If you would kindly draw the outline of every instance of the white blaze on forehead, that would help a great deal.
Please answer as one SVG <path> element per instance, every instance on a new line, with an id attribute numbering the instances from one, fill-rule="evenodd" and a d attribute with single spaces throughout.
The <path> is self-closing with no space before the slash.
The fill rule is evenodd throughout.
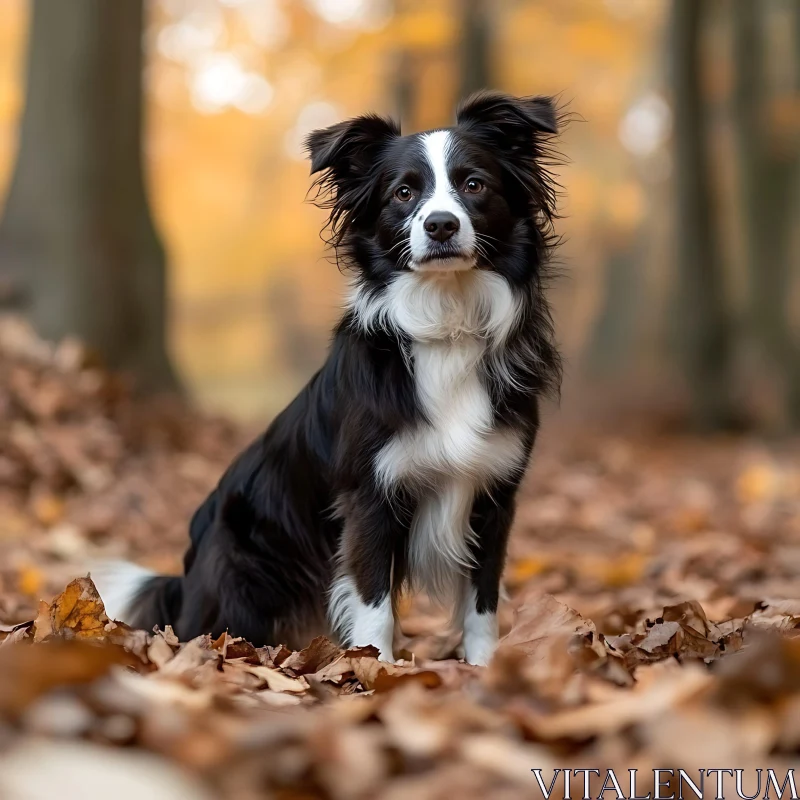
<path id="1" fill-rule="evenodd" d="M 430 240 L 426 233 L 424 226 L 427 217 L 434 212 L 449 212 L 455 215 L 459 222 L 460 228 L 450 241 L 451 245 L 465 254 L 466 259 L 451 259 L 452 263 L 434 265 L 440 268 L 470 268 L 474 263 L 474 255 L 475 233 L 465 207 L 460 200 L 449 175 L 448 162 L 452 147 L 452 135 L 450 131 L 442 130 L 424 134 L 421 139 L 424 155 L 433 175 L 433 183 L 432 192 L 423 197 L 411 220 L 410 237 L 412 260 L 412 266 L 425 258 L 430 246 Z"/>
<path id="2" fill-rule="evenodd" d="M 435 211 L 449 211 L 459 217 L 459 222 L 463 221 L 465 209 L 456 196 L 448 171 L 448 158 L 451 147 L 451 135 L 449 131 L 437 131 L 424 135 L 422 140 L 426 159 L 434 175 L 433 193 L 424 203 L 421 209 L 423 216 Z"/>

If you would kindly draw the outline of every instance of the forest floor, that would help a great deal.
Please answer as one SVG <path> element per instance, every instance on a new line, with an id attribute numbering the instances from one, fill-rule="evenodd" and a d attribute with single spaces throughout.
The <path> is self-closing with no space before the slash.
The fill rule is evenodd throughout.
<path id="1" fill-rule="evenodd" d="M 96 369 L 78 344 L 46 345 L 16 320 L 4 320 L 0 333 L 0 797 L 23 798 L 248 798 L 418 799 L 542 797 L 536 769 L 547 789 L 555 770 L 595 768 L 589 794 L 596 797 L 610 768 L 629 796 L 629 770 L 638 769 L 637 794 L 653 791 L 653 769 L 683 768 L 696 783 L 701 769 L 744 769 L 744 792 L 753 794 L 758 768 L 774 767 L 781 783 L 800 746 L 800 450 L 796 442 L 579 432 L 554 425 L 540 444 L 519 505 L 508 562 L 500 649 L 488 669 L 458 662 L 443 617 L 418 599 L 403 606 L 399 665 L 378 663 L 372 648 L 344 652 L 324 638 L 295 653 L 282 646 L 259 648 L 227 636 L 178 642 L 171 630 L 144 633 L 107 620 L 85 568 L 94 559 L 125 557 L 162 571 L 177 571 L 187 539 L 187 520 L 247 436 L 231 424 L 189 410 L 177 401 L 138 403 L 123 380 Z M 571 797 L 584 795 L 583 772 L 571 777 Z M 563 771 L 551 796 L 565 797 Z M 708 798 L 716 792 L 716 776 L 706 776 Z M 722 775 L 729 797 L 735 778 Z"/>

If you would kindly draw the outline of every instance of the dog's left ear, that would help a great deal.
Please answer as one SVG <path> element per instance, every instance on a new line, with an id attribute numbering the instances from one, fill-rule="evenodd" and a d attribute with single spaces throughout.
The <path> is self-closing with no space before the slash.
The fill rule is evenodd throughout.
<path id="1" fill-rule="evenodd" d="M 548 97 L 526 97 L 518 98 L 492 91 L 482 91 L 469 96 L 459 107 L 457 113 L 457 124 L 475 129 L 476 132 L 497 141 L 500 146 L 513 148 L 532 144 L 535 134 L 555 134 L 558 130 L 558 118 L 552 99 Z"/>
<path id="2" fill-rule="evenodd" d="M 483 91 L 472 95 L 459 106 L 457 113 L 458 125 L 483 141 L 497 156 L 505 172 L 510 178 L 508 197 L 520 200 L 535 211 L 540 211 L 550 219 L 555 215 L 556 187 L 547 162 L 558 161 L 549 140 L 558 130 L 559 117 L 552 99 L 548 97 L 514 97 L 497 92 Z"/>

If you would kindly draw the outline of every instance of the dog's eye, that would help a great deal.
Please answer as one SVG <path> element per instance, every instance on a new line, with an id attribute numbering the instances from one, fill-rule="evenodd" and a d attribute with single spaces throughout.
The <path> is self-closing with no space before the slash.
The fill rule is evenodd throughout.
<path id="1" fill-rule="evenodd" d="M 478 193 L 482 191 L 484 186 L 483 182 L 478 179 L 474 178 L 469 178 L 465 183 L 462 190 L 466 193 Z"/>
<path id="2" fill-rule="evenodd" d="M 404 185 L 396 189 L 394 193 L 395 197 L 402 202 L 407 202 L 413 197 L 413 193 L 409 187 Z"/>

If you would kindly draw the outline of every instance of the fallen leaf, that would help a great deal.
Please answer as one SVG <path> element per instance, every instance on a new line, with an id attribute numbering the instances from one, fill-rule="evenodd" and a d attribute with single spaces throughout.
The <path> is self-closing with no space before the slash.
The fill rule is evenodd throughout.
<path id="1" fill-rule="evenodd" d="M 513 647 L 531 656 L 535 656 L 543 644 L 556 637 L 562 637 L 595 632 L 594 625 L 568 606 L 551 595 L 533 593 L 525 598 L 515 612 L 511 630 L 499 643 L 503 646 Z"/>
<path id="2" fill-rule="evenodd" d="M 31 566 L 25 566 L 19 570 L 18 583 L 19 589 L 21 593 L 34 597 L 38 596 L 43 586 L 44 578 L 43 573 L 35 567 Z"/>
<path id="3" fill-rule="evenodd" d="M 303 675 L 315 673 L 329 664 L 341 655 L 342 650 L 327 637 L 319 636 L 312 640 L 310 644 L 302 650 L 294 652 L 280 663 L 281 669 L 290 670 L 297 675 Z"/>
<path id="4" fill-rule="evenodd" d="M 663 650 L 663 656 L 671 655 L 679 650 L 675 639 L 681 631 L 681 625 L 677 622 L 663 622 L 652 626 L 645 637 L 636 645 L 639 649 L 651 654 L 659 650 Z"/>
<path id="5" fill-rule="evenodd" d="M 14 718 L 22 712 L 39 696 L 53 689 L 89 682 L 108 673 L 113 665 L 131 665 L 131 657 L 120 647 L 77 640 L 68 641 L 53 639 L 36 645 L 22 643 L 0 648 L 0 714 Z"/>
<path id="6" fill-rule="evenodd" d="M 162 635 L 155 635 L 149 644 L 147 650 L 147 656 L 149 660 L 159 668 L 163 668 L 174 656 L 173 650 Z"/>
<path id="7" fill-rule="evenodd" d="M 48 800 L 52 798 L 82 798 L 88 800 L 113 797 L 117 800 L 175 800 L 213 800 L 213 795 L 198 778 L 189 775 L 155 755 L 127 750 L 116 750 L 85 742 L 52 741 L 24 739 L 0 757 L 0 794 L 5 797 L 32 800 Z"/>
<path id="8" fill-rule="evenodd" d="M 34 641 L 39 642 L 50 636 L 68 633 L 79 638 L 92 639 L 103 639 L 105 635 L 105 626 L 109 621 L 104 609 L 102 601 L 91 579 L 87 577 L 73 580 L 59 596 L 49 605 L 43 601 L 39 607 L 39 612 L 34 623 Z"/>
<path id="9" fill-rule="evenodd" d="M 262 666 L 254 666 L 243 662 L 242 667 L 246 672 L 259 678 L 266 683 L 269 689 L 276 692 L 304 693 L 308 688 L 308 683 L 302 678 L 293 678 L 287 675 L 280 670 Z"/>
<path id="10" fill-rule="evenodd" d="M 571 710 L 560 711 L 549 715 L 532 715 L 529 721 L 539 738 L 550 740 L 573 737 L 584 738 L 618 731 L 638 721 L 656 718 L 678 705 L 696 698 L 710 686 L 712 679 L 710 675 L 699 668 L 672 666 L 675 662 L 666 662 L 650 667 L 650 680 L 644 681 L 640 680 L 634 691 L 618 689 L 625 694 L 615 695 L 613 700 L 587 705 Z M 664 665 L 670 665 L 666 671 Z"/>

